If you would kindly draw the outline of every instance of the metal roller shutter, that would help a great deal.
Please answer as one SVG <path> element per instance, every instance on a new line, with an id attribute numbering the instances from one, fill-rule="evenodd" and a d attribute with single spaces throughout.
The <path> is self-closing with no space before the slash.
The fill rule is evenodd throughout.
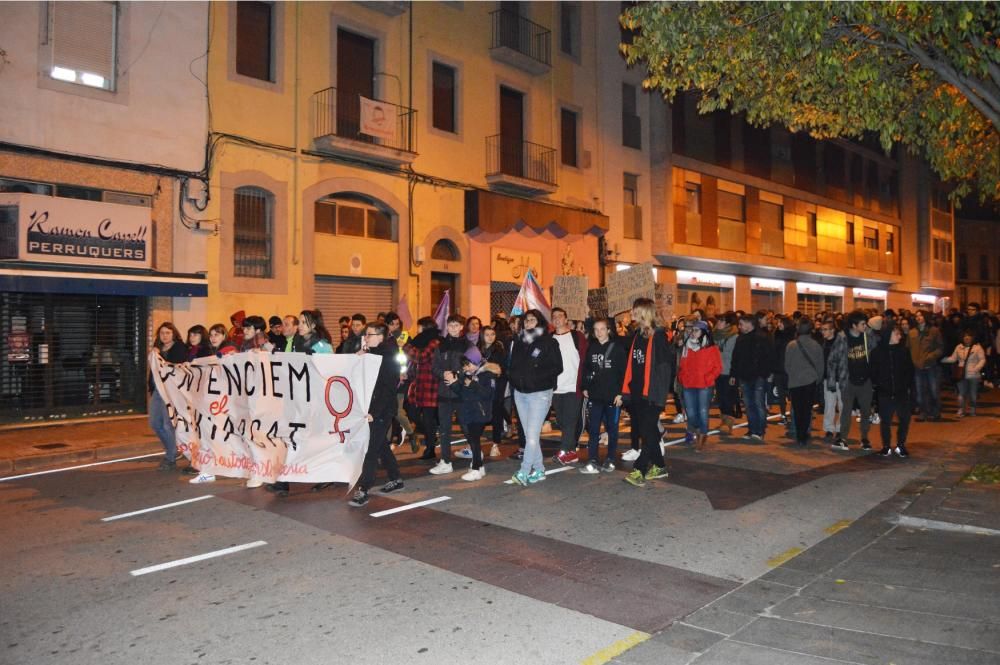
<path id="1" fill-rule="evenodd" d="M 356 313 L 362 313 L 370 320 L 374 319 L 379 312 L 388 312 L 395 308 L 393 297 L 393 281 L 387 280 L 317 276 L 315 284 L 315 307 L 322 311 L 324 320 L 328 327 L 335 326 L 339 316 L 350 316 Z M 334 334 L 333 328 L 329 329 Z"/>

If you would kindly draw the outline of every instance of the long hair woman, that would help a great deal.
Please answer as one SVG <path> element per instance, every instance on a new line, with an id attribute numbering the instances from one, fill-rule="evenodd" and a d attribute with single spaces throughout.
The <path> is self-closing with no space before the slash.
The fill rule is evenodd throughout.
<path id="1" fill-rule="evenodd" d="M 293 347 L 294 351 L 308 354 L 323 353 L 334 353 L 329 333 L 325 327 L 321 310 L 304 310 L 300 313 L 298 331 L 301 338 Z"/>
<path id="2" fill-rule="evenodd" d="M 654 301 L 647 298 L 640 298 L 634 302 L 630 318 L 636 323 L 636 330 L 631 342 L 622 389 L 623 398 L 631 405 L 632 427 L 638 430 L 641 446 L 639 457 L 634 462 L 633 471 L 626 476 L 625 481 L 640 488 L 646 481 L 666 477 L 665 463 L 660 445 L 659 416 L 666 402 L 674 362 L 673 353 L 664 330 L 656 326 Z"/>
<path id="3" fill-rule="evenodd" d="M 151 427 L 163 446 L 165 455 L 157 468 L 161 471 L 171 471 L 177 468 L 175 460 L 177 452 L 174 426 L 167 411 L 166 404 L 156 389 L 151 370 L 148 379 L 148 389 L 150 393 L 148 419 Z M 170 322 L 164 322 L 157 328 L 154 344 L 154 348 L 164 361 L 174 364 L 183 363 L 188 360 L 188 351 L 176 326 Z"/>
<path id="4" fill-rule="evenodd" d="M 187 335 L 188 360 L 192 361 L 198 358 L 207 357 L 213 355 L 208 332 L 203 325 L 198 324 L 189 328 Z"/>

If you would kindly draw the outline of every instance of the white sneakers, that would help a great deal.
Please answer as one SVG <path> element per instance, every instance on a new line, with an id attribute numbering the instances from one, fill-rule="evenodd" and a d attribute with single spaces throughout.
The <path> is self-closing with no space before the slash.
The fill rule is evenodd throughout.
<path id="1" fill-rule="evenodd" d="M 256 488 L 261 487 L 264 483 L 262 478 L 256 477 L 251 476 L 248 480 L 246 484 L 246 488 Z"/>
<path id="2" fill-rule="evenodd" d="M 622 455 L 622 460 L 627 461 L 634 461 L 639 458 L 640 452 L 637 450 L 631 448 Z"/>
<path id="3" fill-rule="evenodd" d="M 579 469 L 580 473 L 589 475 L 600 474 L 600 467 L 592 461 Z"/>
<path id="4" fill-rule="evenodd" d="M 495 458 L 501 457 L 502 453 L 500 448 L 498 444 L 493 444 L 490 453 L 490 457 Z"/>
<path id="5" fill-rule="evenodd" d="M 451 463 L 443 460 L 439 460 L 439 462 L 435 466 L 430 469 L 430 474 L 435 475 L 441 475 L 451 473 L 453 472 L 453 467 Z"/>
<path id="6" fill-rule="evenodd" d="M 684 413 L 680 411 L 674 418 L 672 422 L 676 424 L 686 423 L 686 417 Z"/>
<path id="7" fill-rule="evenodd" d="M 460 477 L 462 480 L 472 482 L 476 481 L 481 480 L 485 477 L 485 468 L 478 469 L 471 469 Z"/>
<path id="8" fill-rule="evenodd" d="M 197 476 L 187 481 L 192 484 L 198 484 L 214 482 L 216 479 L 216 475 L 202 472 Z"/>

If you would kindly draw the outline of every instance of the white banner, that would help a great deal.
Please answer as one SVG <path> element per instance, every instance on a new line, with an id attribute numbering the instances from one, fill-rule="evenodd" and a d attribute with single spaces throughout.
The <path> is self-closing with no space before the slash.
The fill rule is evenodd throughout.
<path id="1" fill-rule="evenodd" d="M 370 437 L 366 417 L 381 360 L 376 354 L 350 355 L 285 353 L 273 355 L 258 350 L 174 365 L 167 363 L 155 352 L 150 354 L 149 362 L 155 384 L 175 425 L 178 448 L 199 470 L 217 475 L 244 478 L 254 476 L 268 482 L 345 482 L 352 486 L 358 480 Z"/>
<path id="2" fill-rule="evenodd" d="M 396 141 L 396 106 L 360 96 L 360 132 L 366 134 L 392 142 Z"/>

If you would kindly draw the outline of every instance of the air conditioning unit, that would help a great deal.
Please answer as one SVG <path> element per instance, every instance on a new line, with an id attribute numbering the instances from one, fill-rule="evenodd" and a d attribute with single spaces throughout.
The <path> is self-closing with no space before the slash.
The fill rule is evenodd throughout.
<path id="1" fill-rule="evenodd" d="M 152 207 L 152 197 L 148 195 L 136 194 L 108 191 L 102 192 L 102 201 L 112 203 L 144 207 Z"/>

